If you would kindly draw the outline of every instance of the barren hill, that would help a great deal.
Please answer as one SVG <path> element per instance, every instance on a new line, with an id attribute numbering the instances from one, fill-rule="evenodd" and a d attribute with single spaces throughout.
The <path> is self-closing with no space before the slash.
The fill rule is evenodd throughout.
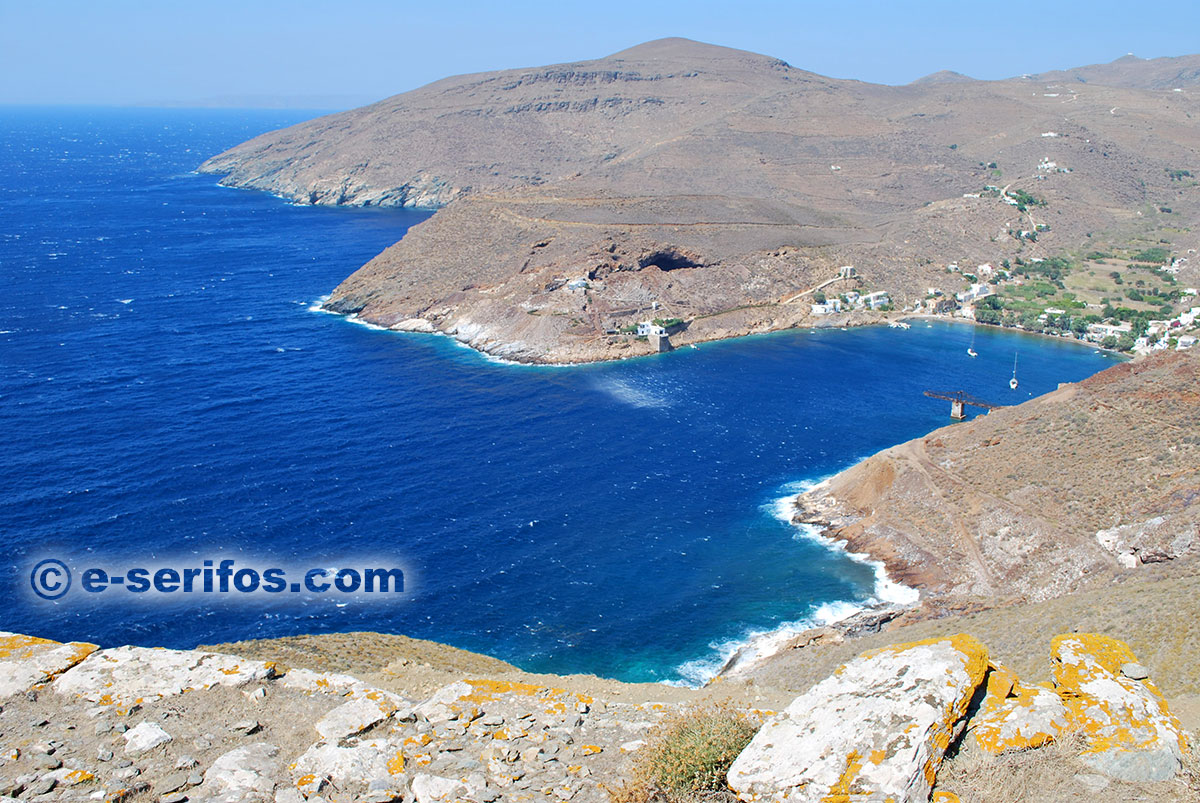
<path id="1" fill-rule="evenodd" d="M 1037 601 L 1144 576 L 1163 564 L 1195 570 L 1200 553 L 1200 440 L 1194 423 L 1200 419 L 1200 351 L 1162 353 L 1136 362 L 1122 364 L 1016 407 L 1002 409 L 885 450 L 799 497 L 799 520 L 826 524 L 829 535 L 884 560 L 895 577 L 921 587 L 934 603 L 957 605 L 972 599 Z"/>
<path id="2" fill-rule="evenodd" d="M 1029 80 L 1041 83 L 1086 83 L 1135 89 L 1162 90 L 1172 90 L 1178 88 L 1195 88 L 1200 86 L 1200 55 L 1143 59 L 1129 54 L 1106 64 L 1100 64 L 1059 71 L 1048 72 L 1029 76 Z"/>
<path id="3" fill-rule="evenodd" d="M 520 360 L 558 362 L 623 356 L 650 348 L 616 331 L 650 317 L 685 319 L 688 329 L 673 336 L 676 344 L 797 325 L 808 320 L 808 290 L 852 264 L 860 276 L 833 291 L 889 289 L 900 305 L 946 279 L 944 265 L 1043 256 L 1097 244 L 1106 237 L 1193 247 L 1200 197 L 1194 181 L 1172 181 L 1170 172 L 1200 166 L 1200 138 L 1193 120 L 1200 106 L 1190 92 L 1166 93 L 1083 84 L 1056 90 L 1027 80 L 933 82 L 894 87 L 823 78 L 770 57 L 679 39 L 665 39 L 591 61 L 450 78 L 369 106 L 260 136 L 204 163 L 229 185 L 263 189 L 306 203 L 417 206 L 441 210 L 337 288 L 327 307 L 394 328 L 447 332 L 483 350 Z M 1025 190 L 1047 203 L 1033 216 L 981 191 L 987 184 Z M 1036 244 L 1013 233 L 1045 227 Z"/>

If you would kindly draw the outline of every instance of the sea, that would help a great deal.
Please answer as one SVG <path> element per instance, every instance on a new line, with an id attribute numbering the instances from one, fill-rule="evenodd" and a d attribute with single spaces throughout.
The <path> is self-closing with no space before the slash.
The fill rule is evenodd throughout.
<path id="1" fill-rule="evenodd" d="M 226 188 L 194 170 L 204 159 L 254 135 L 315 116 L 315 111 L 0 108 L 0 420 L 5 444 L 0 462 L 1 629 L 57 639 L 173 647 L 300 634 L 360 631 L 398 633 L 486 653 L 536 672 L 589 673 L 632 681 L 702 684 L 740 646 L 768 652 L 781 636 L 885 600 L 908 601 L 916 592 L 889 582 L 879 566 L 844 553 L 789 521 L 789 497 L 877 451 L 950 424 L 949 405 L 922 392 L 962 390 L 998 404 L 1017 403 L 1103 370 L 1113 359 L 1081 344 L 944 322 L 913 321 L 911 328 L 804 329 L 735 339 L 614 363 L 549 368 L 502 364 L 443 336 L 382 331 L 315 310 L 322 296 L 430 213 L 418 211 L 304 207 L 258 192 Z M 137 566 L 182 568 L 233 559 L 238 567 L 400 567 L 406 580 L 403 594 L 138 594 L 113 586 L 101 593 L 83 592 L 81 572 L 97 566 L 111 576 Z M 51 601 L 31 593 L 33 566 L 58 559 L 74 572 L 72 592 Z M 1019 389 L 1008 387 L 1017 357 Z"/>

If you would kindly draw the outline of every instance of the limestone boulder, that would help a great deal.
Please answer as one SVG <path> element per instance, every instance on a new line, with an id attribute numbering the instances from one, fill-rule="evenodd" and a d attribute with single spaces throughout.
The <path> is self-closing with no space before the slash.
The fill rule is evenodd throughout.
<path id="1" fill-rule="evenodd" d="M 204 652 L 124 646 L 96 651 L 54 681 L 53 688 L 57 693 L 70 694 L 103 705 L 116 705 L 120 710 L 152 698 L 158 699 L 219 685 L 238 687 L 274 676 L 274 665 L 233 656 Z"/>
<path id="2" fill-rule="evenodd" d="M 386 698 L 375 699 L 361 697 L 349 701 L 335 708 L 315 723 L 315 729 L 322 739 L 334 741 L 358 734 L 388 718 L 397 710 L 398 706 Z"/>
<path id="3" fill-rule="evenodd" d="M 44 684 L 63 672 L 79 663 L 99 647 L 94 644 L 79 642 L 64 643 L 0 630 L 0 700 L 25 692 L 36 686 Z"/>
<path id="4" fill-rule="evenodd" d="M 1083 759 L 1099 772 L 1123 780 L 1139 782 L 1167 780 L 1177 772 L 1188 745 L 1179 721 L 1170 712 L 1163 696 L 1148 678 L 1138 680 L 1122 675 L 1122 666 L 1138 663 L 1128 644 L 1113 638 L 1096 634 L 1066 634 L 1054 637 L 1051 647 L 1052 669 L 1057 692 L 1063 699 L 1072 727 L 1081 730 L 1088 741 Z"/>
<path id="5" fill-rule="evenodd" d="M 275 783 L 272 779 L 278 768 L 278 747 L 268 743 L 260 742 L 241 747 L 226 753 L 217 758 L 205 773 L 203 783 L 193 792 L 188 792 L 188 800 L 209 803 L 267 803 L 274 800 Z"/>
<path id="6" fill-rule="evenodd" d="M 172 740 L 172 736 L 156 723 L 143 722 L 125 732 L 123 735 L 126 742 L 125 753 L 131 756 L 140 755 Z"/>
<path id="7" fill-rule="evenodd" d="M 1057 692 L 1050 688 L 1022 683 L 1014 672 L 1002 666 L 993 665 L 988 673 L 985 696 L 978 711 L 970 720 L 969 729 L 977 745 L 986 752 L 994 755 L 1011 751 L 1017 751 L 1040 747 L 1059 738 L 1072 728 L 1065 704 Z"/>
<path id="8" fill-rule="evenodd" d="M 892 799 L 898 803 L 927 801 L 945 750 L 962 728 L 964 715 L 988 671 L 988 650 L 971 636 L 958 635 L 889 647 L 862 655 L 793 701 L 783 713 L 768 721 L 733 763 L 728 775 L 729 786 L 744 800 L 788 800 L 797 803 L 824 801 L 859 801 Z"/>
<path id="9" fill-rule="evenodd" d="M 335 788 L 345 791 L 363 791 L 368 787 L 402 789 L 404 782 L 405 762 L 402 745 L 383 739 L 370 739 L 346 745 L 336 742 L 318 742 L 303 753 L 291 767 L 296 788 L 307 797 L 321 793 L 329 783 Z"/>

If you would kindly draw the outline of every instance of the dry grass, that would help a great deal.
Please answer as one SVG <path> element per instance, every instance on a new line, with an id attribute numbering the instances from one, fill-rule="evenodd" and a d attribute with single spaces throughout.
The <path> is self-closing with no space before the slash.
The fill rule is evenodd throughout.
<path id="1" fill-rule="evenodd" d="M 1041 803 L 1129 803 L 1136 801 L 1175 802 L 1200 801 L 1200 759 L 1194 749 L 1185 757 L 1183 770 L 1173 780 L 1154 783 L 1131 783 L 1104 778 L 1078 758 L 1084 746 L 1082 734 L 1075 735 L 1042 748 L 992 757 L 965 741 L 961 751 L 942 764 L 935 790 L 954 792 L 965 803 L 1025 803 L 1032 800 Z"/>
<path id="2" fill-rule="evenodd" d="M 613 803 L 684 803 L 730 801 L 737 800 L 728 789 L 726 775 L 731 764 L 753 737 L 757 729 L 746 717 L 724 706 L 713 706 L 689 711 L 664 721 L 652 733 L 648 744 L 641 750 L 633 769 L 633 779 L 618 788 L 605 787 Z"/>

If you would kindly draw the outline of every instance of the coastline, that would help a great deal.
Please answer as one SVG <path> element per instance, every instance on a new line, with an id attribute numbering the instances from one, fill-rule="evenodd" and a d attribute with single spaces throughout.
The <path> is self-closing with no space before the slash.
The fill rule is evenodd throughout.
<path id="1" fill-rule="evenodd" d="M 326 293 L 308 307 L 309 311 L 340 317 L 348 322 L 382 332 L 444 336 L 491 362 L 512 367 L 535 367 L 542 368 L 575 367 L 653 357 L 687 348 L 697 348 L 703 345 L 756 336 L 771 335 L 801 330 L 813 331 L 890 325 L 897 322 L 927 321 L 994 329 L 1040 338 L 1059 343 L 1070 343 L 1122 361 L 1132 360 L 1137 356 L 1105 348 L 1096 343 L 1013 327 L 983 323 L 955 316 L 900 312 L 894 313 L 875 313 L 863 311 L 843 321 L 808 318 L 806 323 L 789 325 L 766 329 L 752 329 L 683 341 L 666 353 L 640 349 L 634 353 L 618 354 L 608 350 L 591 357 L 585 356 L 567 360 L 550 360 L 534 356 L 522 359 L 496 353 L 459 334 L 440 330 L 424 319 L 417 319 L 428 325 L 420 327 L 385 326 L 353 313 L 343 313 L 324 306 L 330 297 Z M 500 344 L 496 349 L 501 351 L 512 344 Z"/>

